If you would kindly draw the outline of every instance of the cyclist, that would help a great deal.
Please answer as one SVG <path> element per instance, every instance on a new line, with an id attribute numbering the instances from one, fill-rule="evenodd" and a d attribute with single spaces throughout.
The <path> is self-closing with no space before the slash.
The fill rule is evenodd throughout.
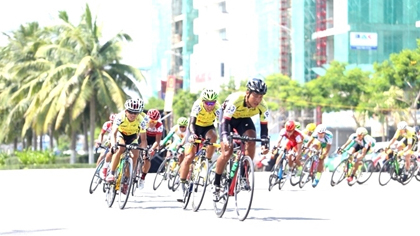
<path id="1" fill-rule="evenodd" d="M 285 148 L 288 153 L 287 157 L 289 165 L 289 169 L 292 169 L 294 163 L 296 163 L 298 172 L 297 171 L 297 175 L 300 176 L 302 172 L 302 165 L 300 159 L 302 154 L 303 138 L 304 138 L 301 132 L 298 130 L 296 128 L 295 122 L 292 120 L 290 120 L 285 123 L 284 128 L 280 131 L 279 135 L 279 139 L 277 147 Z M 292 171 L 288 171 L 286 178 L 287 180 L 291 178 Z M 279 164 L 281 159 L 277 158 L 275 166 Z M 275 147 L 272 149 L 278 151 L 278 148 Z M 295 154 L 296 158 L 292 158 Z M 289 152 L 293 150 L 295 152 Z"/>
<path id="2" fill-rule="evenodd" d="M 416 149 L 418 140 L 415 129 L 412 127 L 408 126 L 407 122 L 402 121 L 397 124 L 397 129 L 393 137 L 386 148 L 388 155 L 392 155 L 392 150 L 391 152 L 390 147 L 400 136 L 404 137 L 397 143 L 398 157 L 403 156 L 405 159 L 405 166 L 403 174 L 403 178 L 402 180 L 404 183 L 407 179 L 408 172 L 411 164 L 411 157 Z"/>
<path id="3" fill-rule="evenodd" d="M 229 95 L 222 105 L 223 111 L 221 126 L 221 154 L 216 163 L 214 186 L 214 201 L 218 201 L 219 199 L 221 175 L 233 151 L 233 145 L 229 145 L 228 136 L 235 128 L 239 135 L 244 135 L 252 138 L 256 138 L 256 131 L 254 123 L 251 118 L 255 115 L 259 115 L 260 121 L 260 138 L 268 138 L 268 120 L 269 113 L 267 105 L 263 98 L 267 91 L 267 85 L 261 79 L 253 78 L 248 81 L 246 85 L 247 89 L 245 92 L 236 92 Z M 245 145 L 245 155 L 250 156 L 252 160 L 254 157 L 256 144 L 253 142 L 247 142 Z M 269 143 L 262 143 L 261 154 L 268 154 L 268 148 Z"/>
<path id="4" fill-rule="evenodd" d="M 195 101 L 192 107 L 188 129 L 188 140 L 189 144 L 185 147 L 185 156 L 184 160 L 181 164 L 180 169 L 180 179 L 181 185 L 183 190 L 185 190 L 186 179 L 188 174 L 190 165 L 194 158 L 197 151 L 197 146 L 192 142 L 199 137 L 209 138 L 211 143 L 215 143 L 217 140 L 217 133 L 214 124 L 216 117 L 218 121 L 221 111 L 220 105 L 217 100 L 218 94 L 212 89 L 204 89 L 201 94 L 199 99 Z M 208 146 L 207 149 L 206 156 L 208 160 L 211 160 L 215 148 L 212 146 Z M 183 197 L 182 199 L 178 199 L 178 201 L 183 201 Z"/>
<path id="5" fill-rule="evenodd" d="M 328 155 L 332 144 L 333 138 L 333 134 L 328 130 L 327 129 L 325 125 L 321 124 L 319 124 L 316 128 L 315 132 L 310 136 L 310 139 L 307 144 L 307 147 L 312 147 L 316 149 L 321 151 L 321 155 L 319 156 L 319 160 L 317 168 L 317 170 L 314 181 L 313 181 L 311 186 L 316 187 L 319 182 L 321 176 L 324 169 L 324 161 L 325 159 Z"/>
<path id="6" fill-rule="evenodd" d="M 150 158 L 145 158 L 142 169 L 142 175 L 139 180 L 138 189 L 143 189 L 145 182 L 145 178 L 151 166 L 151 161 L 153 158 L 155 153 L 159 151 L 160 143 L 163 132 L 163 124 L 161 120 L 161 116 L 159 110 L 155 109 L 150 109 L 147 113 L 148 121 L 146 131 L 147 146 L 149 147 Z M 144 143 L 142 142 L 139 140 L 140 143 Z"/>
<path id="7" fill-rule="evenodd" d="M 181 117 L 177 120 L 177 124 L 171 128 L 170 132 L 168 134 L 161 143 L 162 147 L 166 145 L 171 138 L 173 138 L 173 140 L 170 145 L 167 153 L 166 158 L 168 158 L 172 155 L 178 154 L 179 159 L 179 163 L 182 163 L 182 161 L 184 157 L 184 147 L 183 147 L 186 141 L 187 128 L 188 124 L 188 119 L 185 117 Z"/>
<path id="8" fill-rule="evenodd" d="M 104 147 L 107 147 L 107 149 L 103 150 L 100 151 L 100 154 L 97 161 L 97 165 L 98 165 L 106 155 L 106 159 L 104 165 L 103 165 L 101 173 L 100 173 L 102 178 L 106 178 L 105 177 L 107 173 L 108 167 L 111 160 L 112 154 L 113 153 L 109 152 L 109 148 L 111 147 L 110 142 L 110 136 L 108 135 L 105 140 L 105 142 L 104 143 L 104 138 L 105 134 L 109 134 L 111 131 L 113 122 L 116 116 L 117 115 L 113 113 L 109 115 L 109 120 L 105 122 L 102 126 L 100 133 L 97 140 L 96 141 L 96 147 L 98 148 L 102 143 Z"/>
<path id="9" fill-rule="evenodd" d="M 357 128 L 355 133 L 351 134 L 345 144 L 338 149 L 338 153 L 342 153 L 346 150 L 350 155 L 357 152 L 355 158 L 357 159 L 353 162 L 355 163 L 352 169 L 352 174 L 347 178 L 348 182 L 352 182 L 354 179 L 355 173 L 360 165 L 362 164 L 362 160 L 369 151 L 373 148 L 376 143 L 376 141 L 373 137 L 369 135 L 367 129 L 364 127 Z"/>
<path id="10" fill-rule="evenodd" d="M 125 109 L 116 115 L 111 132 L 111 150 L 113 154 L 110 167 L 110 172 L 106 179 L 107 182 L 115 181 L 115 171 L 120 160 L 121 154 L 125 151 L 125 147 L 118 146 L 118 144 L 133 144 L 137 143 L 138 137 L 139 135 L 142 142 L 139 147 L 146 148 L 146 129 L 148 118 L 145 113 L 141 112 L 143 111 L 144 103 L 142 99 L 138 98 L 133 98 L 126 101 L 124 105 Z M 139 150 L 132 150 L 132 155 L 133 163 L 137 163 L 137 159 L 139 156 Z M 124 184 L 122 190 L 123 194 L 127 192 L 128 188 L 127 184 Z"/>

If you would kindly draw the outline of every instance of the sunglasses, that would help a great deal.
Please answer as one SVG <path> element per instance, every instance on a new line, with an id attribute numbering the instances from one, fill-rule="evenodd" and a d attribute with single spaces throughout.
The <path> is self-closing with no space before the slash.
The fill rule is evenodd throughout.
<path id="1" fill-rule="evenodd" d="M 216 101 L 204 101 L 204 102 L 207 106 L 211 106 L 215 105 Z"/>
<path id="2" fill-rule="evenodd" d="M 150 119 L 150 122 L 153 123 L 157 123 L 159 121 Z"/>
<path id="3" fill-rule="evenodd" d="M 179 128 L 186 128 L 186 126 L 179 126 Z"/>
<path id="4" fill-rule="evenodd" d="M 128 113 L 134 115 L 132 114 L 138 115 L 140 113 L 136 112 L 132 112 L 128 110 L 127 111 Z"/>

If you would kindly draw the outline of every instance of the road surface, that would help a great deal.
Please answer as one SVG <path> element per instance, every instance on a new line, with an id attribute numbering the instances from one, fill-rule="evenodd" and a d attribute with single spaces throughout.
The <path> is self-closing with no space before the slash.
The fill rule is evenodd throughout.
<path id="1" fill-rule="evenodd" d="M 235 233 L 239 235 L 334 235 L 362 235 L 375 234 L 391 235 L 418 234 L 418 216 L 420 209 L 418 201 L 420 183 L 414 179 L 406 187 L 394 181 L 383 187 L 378 184 L 378 177 L 375 173 L 367 183 L 350 187 L 344 182 L 332 188 L 329 183 L 331 174 L 325 172 L 317 189 L 308 185 L 301 189 L 297 186 L 293 187 L 287 182 L 282 191 L 275 188 L 269 193 L 268 188 L 268 172 L 256 172 L 256 185 L 252 209 L 247 219 L 243 222 L 237 221 L 233 198 L 229 201 L 228 210 L 222 218 L 217 218 L 213 210 L 211 195 L 207 193 L 200 211 L 184 210 L 176 200 L 180 193 L 168 191 L 166 182 L 155 192 L 152 188 L 154 174 L 149 174 L 146 179 L 146 187 L 135 196 L 130 198 L 125 209 L 120 211 L 117 201 L 111 209 L 106 204 L 104 195 L 100 189 L 90 195 L 88 189 L 93 169 L 41 169 L 37 170 L 6 170 L 0 171 L 1 188 L 0 193 L 0 235 L 116 235 L 140 235 L 145 233 L 159 235 L 183 235 L 187 234 L 206 235 L 225 235 Z"/>

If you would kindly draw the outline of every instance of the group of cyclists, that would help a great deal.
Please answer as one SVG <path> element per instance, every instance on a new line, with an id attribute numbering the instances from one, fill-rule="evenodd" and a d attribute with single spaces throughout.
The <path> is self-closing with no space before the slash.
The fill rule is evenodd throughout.
<path id="1" fill-rule="evenodd" d="M 108 121 L 104 123 L 101 131 L 97 140 L 97 145 L 109 146 L 109 151 L 103 151 L 98 159 L 97 164 L 105 157 L 105 161 L 101 173 L 102 177 L 108 182 L 115 181 L 115 173 L 121 154 L 125 151 L 124 147 L 117 144 L 138 144 L 142 148 L 149 151 L 149 155 L 140 155 L 140 150 L 132 150 L 133 163 L 137 163 L 137 158 L 143 158 L 142 175 L 138 184 L 139 190 L 144 188 L 146 176 L 151 166 L 151 158 L 170 141 L 167 154 L 168 159 L 171 155 L 179 155 L 180 168 L 179 172 L 181 189 L 185 192 L 188 172 L 197 150 L 196 140 L 200 138 L 209 139 L 213 144 L 220 140 L 221 148 L 216 162 L 213 195 L 213 201 L 218 201 L 220 196 L 220 186 L 221 176 L 226 165 L 233 152 L 233 146 L 229 139 L 230 133 L 234 131 L 239 135 L 253 138 L 257 137 L 255 125 L 251 117 L 259 116 L 261 138 L 268 138 L 268 123 L 269 111 L 264 96 L 267 92 L 267 86 L 263 80 L 256 78 L 251 78 L 246 85 L 246 91 L 231 93 L 222 104 L 218 102 L 218 93 L 212 89 L 204 89 L 197 100 L 193 103 L 189 117 L 180 117 L 166 136 L 162 140 L 163 128 L 160 112 L 156 109 L 151 109 L 144 113 L 144 101 L 139 98 L 128 99 L 125 103 L 124 110 L 116 114 L 111 114 Z M 292 120 L 287 120 L 280 132 L 277 144 L 269 155 L 269 142 L 261 142 L 261 154 L 270 156 L 273 160 L 279 150 L 287 150 L 288 167 L 296 166 L 298 176 L 302 174 L 302 157 L 306 156 L 311 148 L 319 150 L 319 163 L 312 184 L 313 188 L 317 186 L 324 170 L 324 162 L 330 153 L 334 135 L 328 130 L 326 125 L 310 123 L 302 131 L 299 123 Z M 346 181 L 355 181 L 355 173 L 362 160 L 373 148 L 376 142 L 365 127 L 359 127 L 338 150 L 337 153 L 355 154 L 356 161 L 351 174 Z M 418 129 L 409 126 L 403 121 L 397 124 L 397 130 L 385 151 L 386 155 L 393 155 L 391 147 L 398 139 L 398 156 L 405 158 L 405 171 L 409 169 L 411 156 L 417 152 Z M 245 142 L 245 154 L 253 159 L 255 155 L 256 146 L 255 142 Z M 206 157 L 211 160 L 215 152 L 214 146 L 209 146 L 206 153 Z M 104 140 L 105 133 L 109 133 L 109 139 Z M 122 192 L 127 191 L 127 186 L 122 186 Z M 285 178 L 290 178 L 292 173 L 288 172 Z M 276 159 L 274 165 L 279 165 L 279 159 Z M 183 202 L 183 196 L 177 200 Z"/>

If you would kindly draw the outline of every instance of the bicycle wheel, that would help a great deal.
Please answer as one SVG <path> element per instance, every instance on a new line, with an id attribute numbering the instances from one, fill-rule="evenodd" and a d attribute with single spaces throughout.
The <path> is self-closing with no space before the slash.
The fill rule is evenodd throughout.
<path id="1" fill-rule="evenodd" d="M 372 160 L 363 160 L 362 163 L 362 167 L 358 170 L 356 175 L 358 184 L 362 184 L 366 182 L 371 176 L 375 168 Z"/>
<path id="2" fill-rule="evenodd" d="M 194 176 L 192 194 L 192 207 L 195 212 L 199 209 L 201 205 L 204 198 L 207 186 L 208 164 L 208 160 L 209 159 L 205 158 L 204 159 L 197 163 L 195 167 L 194 168 L 195 172 Z"/>
<path id="3" fill-rule="evenodd" d="M 236 210 L 238 217 L 240 221 L 244 221 L 247 217 L 251 208 L 253 198 L 254 188 L 254 164 L 252 159 L 248 156 L 243 156 L 241 159 L 240 167 L 236 177 L 235 191 L 234 194 L 235 198 Z"/>
<path id="4" fill-rule="evenodd" d="M 89 193 L 92 194 L 102 182 L 103 179 L 100 176 L 100 172 L 104 163 L 105 157 L 99 164 L 96 168 L 91 180 L 89 189 Z"/>
<path id="5" fill-rule="evenodd" d="M 115 183 L 105 183 L 106 195 L 106 200 L 108 207 L 112 207 L 113 204 L 115 199 L 116 194 Z"/>
<path id="6" fill-rule="evenodd" d="M 300 181 L 301 172 L 299 176 L 298 174 L 298 168 L 295 164 L 292 169 L 292 174 L 290 180 L 290 184 L 293 186 L 297 186 L 295 185 L 299 184 L 299 179 Z"/>
<path id="7" fill-rule="evenodd" d="M 180 176 L 178 172 L 178 170 L 172 180 L 172 191 L 175 192 L 178 188 L 180 185 Z"/>
<path id="8" fill-rule="evenodd" d="M 299 187 L 302 188 L 303 188 L 306 183 L 312 180 L 311 173 L 311 169 L 313 173 L 314 172 L 317 170 L 312 170 L 312 168 L 313 158 L 311 157 L 307 159 L 302 166 L 303 167 L 301 177 L 300 175 L 299 183 Z"/>
<path id="9" fill-rule="evenodd" d="M 163 181 L 167 179 L 168 166 L 170 159 L 168 159 L 168 158 L 164 160 L 159 167 L 156 173 L 153 184 L 153 189 L 156 190 L 157 190 Z"/>
<path id="10" fill-rule="evenodd" d="M 279 178 L 279 187 L 278 185 L 279 190 L 281 190 L 286 182 L 286 178 L 287 174 L 290 170 L 289 168 L 288 161 L 287 159 L 283 159 L 282 161 L 281 159 L 280 167 L 282 171 L 281 176 L 282 176 L 280 180 Z"/>
<path id="11" fill-rule="evenodd" d="M 393 174 L 395 174 L 395 167 L 393 164 L 392 159 L 385 161 L 379 173 L 379 183 L 381 186 L 385 186 L 391 179 Z"/>
<path id="12" fill-rule="evenodd" d="M 120 209 L 124 209 L 129 197 L 133 182 L 133 177 L 132 160 L 130 157 L 129 159 L 123 162 L 123 165 L 119 174 L 119 179 L 118 177 L 119 183 L 118 193 L 119 197 L 119 205 Z"/>
<path id="13" fill-rule="evenodd" d="M 220 185 L 220 194 L 218 202 L 214 201 L 213 202 L 213 206 L 217 217 L 221 218 L 225 212 L 227 207 L 229 197 L 228 193 L 231 180 L 227 177 L 230 172 L 231 164 L 232 160 L 229 160 L 224 171 L 221 176 Z M 214 189 L 214 182 L 212 182 L 212 189 Z M 212 168 L 211 172 L 214 172 L 214 169 Z M 214 166 L 215 164 L 217 162 L 214 162 Z"/>
<path id="14" fill-rule="evenodd" d="M 408 175 L 406 181 L 401 181 L 401 184 L 405 185 L 408 184 L 413 178 L 415 174 L 416 176 L 417 164 L 416 160 L 411 160 L 410 163 L 410 169 L 407 175 Z"/>
<path id="15" fill-rule="evenodd" d="M 269 186 L 268 190 L 271 191 L 272 188 L 277 184 L 279 184 L 279 179 L 277 175 L 278 173 L 279 168 L 281 164 L 280 162 L 278 165 L 273 166 L 271 173 L 269 177 Z"/>
<path id="16" fill-rule="evenodd" d="M 346 175 L 347 171 L 347 165 L 348 159 L 344 159 L 344 160 L 339 163 L 339 164 L 335 169 L 332 175 L 331 180 L 331 186 L 333 186 L 337 185 L 342 181 L 343 181 Z"/>
<path id="17" fill-rule="evenodd" d="M 140 156 L 137 160 L 136 168 L 133 172 L 133 176 L 132 174 L 133 179 L 133 183 L 131 189 L 131 195 L 134 196 L 136 191 L 138 187 L 139 181 L 142 174 L 142 169 L 143 163 L 141 158 Z"/>

